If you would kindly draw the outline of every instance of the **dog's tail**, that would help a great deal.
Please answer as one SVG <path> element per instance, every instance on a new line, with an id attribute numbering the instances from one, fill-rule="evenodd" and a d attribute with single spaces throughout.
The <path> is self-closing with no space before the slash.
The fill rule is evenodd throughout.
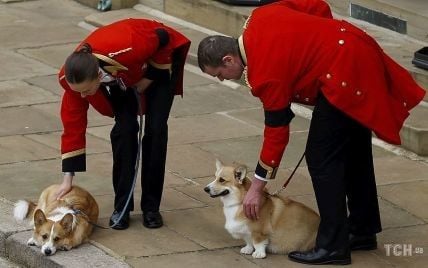
<path id="1" fill-rule="evenodd" d="M 16 220 L 21 221 L 29 219 L 33 214 L 37 205 L 33 202 L 25 200 L 20 200 L 16 202 L 14 208 L 13 215 Z"/>

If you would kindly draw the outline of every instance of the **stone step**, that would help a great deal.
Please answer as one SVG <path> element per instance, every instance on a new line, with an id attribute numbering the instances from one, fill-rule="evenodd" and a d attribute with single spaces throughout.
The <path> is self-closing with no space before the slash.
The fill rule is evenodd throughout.
<path id="1" fill-rule="evenodd" d="M 423 156 L 427 156 L 428 154 L 428 105 L 425 103 L 420 104 L 412 110 L 410 115 L 406 121 L 400 133 L 402 141 L 402 147 L 403 147 L 419 155 Z"/>
<path id="2" fill-rule="evenodd" d="M 386 28 L 405 34 L 421 41 L 428 42 L 428 4 L 426 0 L 344 0 L 327 0 L 332 7 L 333 11 L 344 16 L 348 16 L 367 21 Z"/>
<path id="3" fill-rule="evenodd" d="M 210 11 L 209 2 L 213 5 L 218 15 L 229 16 L 232 11 L 231 7 L 215 1 L 204 1 L 206 0 L 195 1 L 193 6 L 186 6 L 184 2 L 189 3 L 193 1 L 177 0 L 171 1 L 167 0 L 161 5 L 150 0 L 141 0 L 146 4 L 150 1 L 151 3 L 150 7 L 141 4 L 134 6 L 134 9 L 130 9 L 94 14 L 87 17 L 86 21 L 91 24 L 98 26 L 107 24 L 121 18 L 132 17 L 138 17 L 153 18 L 178 29 L 188 36 L 192 41 L 188 63 L 197 65 L 196 58 L 196 50 L 200 40 L 206 36 L 208 31 L 200 31 L 195 28 L 190 28 L 179 22 L 181 16 L 178 16 L 178 22 L 171 18 L 169 14 L 165 14 L 155 8 L 162 8 L 166 10 L 171 10 L 173 5 L 181 5 L 176 7 L 180 12 L 188 14 L 183 19 L 188 22 L 193 22 L 203 20 L 199 17 L 201 12 L 204 13 L 205 22 L 207 17 L 212 21 L 217 20 L 222 21 L 225 17 L 216 18 L 207 11 L 203 12 L 200 10 L 203 6 Z M 413 110 L 401 133 L 403 143 L 402 147 L 420 155 L 428 155 L 428 120 L 426 116 L 428 109 L 426 104 L 419 106 Z M 361 25 L 369 32 L 392 53 L 396 56 L 401 56 L 406 47 L 409 52 L 408 43 L 408 39 L 404 40 L 400 34 L 371 25 L 364 23 Z M 229 28 L 217 27 L 220 25 L 213 22 L 211 29 L 224 34 L 231 34 L 229 33 L 224 33 L 239 24 L 236 20 Z M 234 10 L 240 11 L 239 16 L 236 12 L 234 17 L 244 17 L 248 15 L 252 8 L 248 7 L 233 7 Z M 222 8 L 229 7 L 229 12 L 221 12 L 219 9 L 220 5 Z M 236 32 L 241 29 L 235 27 Z M 178 10 L 174 14 L 175 18 L 178 12 Z M 216 33 L 212 31 L 208 34 Z M 359 21 L 351 21 L 356 23 Z"/>

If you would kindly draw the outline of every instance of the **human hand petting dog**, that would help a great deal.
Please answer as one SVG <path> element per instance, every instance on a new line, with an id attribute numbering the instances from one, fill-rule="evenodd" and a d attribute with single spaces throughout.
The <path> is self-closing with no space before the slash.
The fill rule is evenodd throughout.
<path id="1" fill-rule="evenodd" d="M 60 199 L 71 190 L 72 186 L 73 177 L 74 176 L 69 173 L 65 173 L 64 176 L 62 184 L 60 185 L 55 194 L 56 197 L 55 200 L 59 200 Z"/>
<path id="2" fill-rule="evenodd" d="M 260 213 L 259 215 L 260 209 L 263 205 L 265 198 L 263 195 L 263 190 L 267 182 L 254 178 L 252 181 L 251 187 L 249 189 L 244 199 L 243 206 L 244 213 L 246 217 L 252 220 L 258 220 L 260 215 Z"/>

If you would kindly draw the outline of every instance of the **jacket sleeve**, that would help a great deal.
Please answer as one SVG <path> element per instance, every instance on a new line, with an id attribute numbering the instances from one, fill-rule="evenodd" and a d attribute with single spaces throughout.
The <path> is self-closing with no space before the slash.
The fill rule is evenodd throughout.
<path id="1" fill-rule="evenodd" d="M 265 124 L 263 142 L 258 163 L 256 167 L 255 174 L 257 178 L 264 180 L 274 179 L 286 147 L 289 141 L 289 124 L 294 116 L 289 101 L 288 92 L 281 81 L 271 81 L 259 85 L 255 84 L 256 88 L 252 93 L 259 97 L 263 104 L 265 119 Z"/>
<path id="2" fill-rule="evenodd" d="M 257 47 L 257 53 L 251 54 L 251 58 L 248 59 L 248 67 L 244 73 L 245 80 L 250 88 L 252 94 L 260 99 L 263 105 L 265 120 L 265 124 L 263 142 L 255 173 L 257 178 L 264 180 L 274 179 L 276 171 L 280 164 L 284 152 L 289 140 L 289 124 L 294 115 L 291 109 L 291 103 L 292 89 L 299 70 L 292 64 L 293 60 L 291 51 L 292 47 L 273 46 L 268 43 L 259 41 L 260 39 L 254 38 L 255 34 L 259 29 L 256 24 L 252 26 L 250 21 L 250 27 L 245 30 L 243 37 L 243 45 L 247 44 L 248 51 L 255 51 Z"/>
<path id="3" fill-rule="evenodd" d="M 325 1 L 321 0 L 285 0 L 277 2 L 278 5 L 283 5 L 288 7 L 294 10 L 312 15 L 327 18 L 333 18 L 330 7 L 329 6 Z"/>
<path id="4" fill-rule="evenodd" d="M 61 138 L 62 172 L 86 171 L 86 153 L 85 149 L 86 145 L 86 141 L 85 137 L 87 124 L 87 113 L 89 106 L 89 102 L 78 94 L 70 90 L 64 90 L 61 105 L 61 118 L 63 126 L 63 132 Z M 60 81 L 61 84 L 66 81 Z"/>

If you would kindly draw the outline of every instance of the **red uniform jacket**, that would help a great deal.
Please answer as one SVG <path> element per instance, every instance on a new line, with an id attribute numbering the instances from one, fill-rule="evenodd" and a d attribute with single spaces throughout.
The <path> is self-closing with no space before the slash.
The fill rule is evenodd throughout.
<path id="1" fill-rule="evenodd" d="M 314 105 L 319 91 L 323 93 L 330 103 L 374 132 L 380 138 L 392 144 L 400 144 L 399 132 L 411 109 L 423 99 L 425 91 L 417 85 L 408 72 L 387 56 L 375 41 L 363 31 L 344 21 L 334 20 L 327 4 L 320 0 L 286 0 L 255 9 L 245 25 L 243 33 L 239 40 L 241 54 L 247 68 L 244 74 L 253 95 L 261 98 L 265 111 L 276 111 L 284 109 L 292 102 Z M 289 126 L 265 127 L 263 144 L 260 155 L 259 166 L 272 172 L 278 167 L 289 138 Z M 273 177 L 268 171 L 267 178 Z"/>
<path id="2" fill-rule="evenodd" d="M 108 63 L 105 68 L 112 76 L 121 78 L 127 87 L 132 86 L 143 78 L 148 63 L 157 68 L 163 69 L 170 68 L 173 60 L 173 53 L 181 59 L 177 71 L 177 78 L 175 86 L 175 94 L 183 95 L 183 80 L 184 64 L 191 42 L 184 36 L 171 28 L 153 20 L 137 19 L 125 19 L 100 28 L 91 33 L 82 43 L 90 44 L 93 54 L 100 60 Z M 59 73 L 59 82 L 64 90 L 61 107 L 61 117 L 64 129 L 61 140 L 62 166 L 63 171 L 85 171 L 86 156 L 85 152 L 86 142 L 85 138 L 87 123 L 87 112 L 90 104 L 103 115 L 113 117 L 113 112 L 110 103 L 101 90 L 97 90 L 96 94 L 82 98 L 80 94 L 71 90 L 64 77 L 64 66 Z M 169 40 L 167 45 L 159 49 L 159 39 L 154 30 L 159 28 L 163 28 L 168 32 Z"/>

